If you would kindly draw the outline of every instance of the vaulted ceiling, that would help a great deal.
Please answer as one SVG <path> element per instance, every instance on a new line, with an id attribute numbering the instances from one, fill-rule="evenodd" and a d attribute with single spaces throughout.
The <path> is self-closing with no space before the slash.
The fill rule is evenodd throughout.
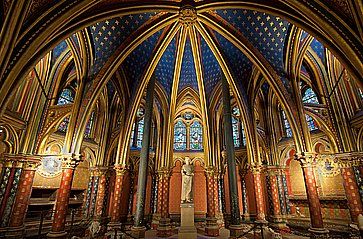
<path id="1" fill-rule="evenodd" d="M 286 65 L 286 50 L 293 37 L 289 35 L 294 26 L 305 27 L 300 37 L 302 44 L 310 35 L 307 31 L 317 33 L 317 38 L 313 38 L 310 47 L 324 62 L 325 48 L 317 39 L 324 39 L 324 43 L 330 43 L 325 37 L 331 38 L 316 22 L 310 24 L 301 17 L 310 14 L 312 19 L 322 19 L 337 27 L 336 31 L 344 31 L 343 36 L 349 39 L 352 49 L 358 49 L 362 42 L 357 37 L 362 30 L 360 24 L 345 24 L 359 22 L 354 1 L 319 1 L 299 2 L 299 7 L 293 0 L 283 1 L 274 0 L 268 1 L 238 1 L 232 2 L 216 1 L 145 1 L 141 4 L 136 1 L 83 1 L 79 0 L 54 2 L 37 0 L 21 6 L 26 10 L 20 31 L 22 33 L 14 48 L 14 55 L 19 44 L 24 43 L 21 49 L 25 49 L 43 28 L 55 21 L 60 15 L 69 16 L 71 20 L 63 23 L 61 28 L 52 30 L 54 34 L 43 40 L 47 46 L 54 45 L 58 35 L 69 33 L 67 42 L 57 42 L 57 46 L 53 49 L 53 60 L 72 45 L 73 53 L 82 55 L 83 39 L 89 39 L 89 57 L 87 73 L 88 88 L 91 92 L 99 87 L 103 78 L 111 68 L 116 66 L 126 80 L 131 96 L 135 95 L 140 86 L 150 72 L 154 75 L 166 94 L 170 99 L 174 87 L 178 92 L 188 86 L 198 92 L 203 90 L 207 100 L 221 79 L 223 68 L 227 67 L 238 89 L 245 94 L 251 85 L 251 75 L 254 70 L 270 72 L 283 93 L 292 93 Z M 3 19 L 11 9 L 9 1 L 4 1 L 1 15 Z M 17 71 L 9 71 L 17 61 L 12 61 L 2 74 L 2 78 Z M 339 46 L 332 44 L 332 51 L 340 52 Z M 335 21 L 329 20 L 333 18 L 328 12 L 335 11 Z M 178 71 L 180 75 L 176 86 L 174 83 Z M 183 34 L 187 34 L 184 43 L 180 43 Z M 74 33 L 83 26 L 81 34 Z M 183 31 L 187 25 L 193 30 Z M 264 84 L 264 90 L 268 89 L 269 84 Z M 355 69 L 359 69 L 359 64 L 355 64 Z M 80 35 L 86 36 L 80 41 Z M 41 57 L 34 53 L 32 57 Z M 351 58 L 352 62 L 359 58 Z M 355 51 L 358 57 L 360 51 Z M 197 69 L 200 62 L 201 69 Z"/>

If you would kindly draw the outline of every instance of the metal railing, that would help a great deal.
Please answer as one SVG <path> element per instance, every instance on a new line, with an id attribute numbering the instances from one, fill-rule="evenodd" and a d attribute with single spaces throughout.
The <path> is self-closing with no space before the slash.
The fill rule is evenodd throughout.
<path id="1" fill-rule="evenodd" d="M 33 222 L 38 226 L 36 233 L 27 233 L 31 239 L 32 237 L 41 238 L 47 233 L 50 232 L 50 228 L 52 224 L 55 212 L 55 210 L 51 209 L 50 210 L 32 211 L 27 215 L 31 217 L 26 219 L 26 225 L 30 228 L 34 228 Z M 80 226 L 86 226 L 89 222 L 89 218 L 82 218 L 82 209 L 68 209 L 66 220 L 66 224 L 65 226 L 68 233 L 69 237 L 73 236 L 75 225 Z"/>

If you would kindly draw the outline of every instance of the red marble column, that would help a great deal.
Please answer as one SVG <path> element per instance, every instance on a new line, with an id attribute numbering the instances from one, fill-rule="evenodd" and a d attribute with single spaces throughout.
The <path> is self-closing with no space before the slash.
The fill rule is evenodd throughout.
<path id="1" fill-rule="evenodd" d="M 121 212 L 120 208 L 121 204 L 121 193 L 123 185 L 125 175 L 127 171 L 125 167 L 120 165 L 116 165 L 114 168 L 115 172 L 115 176 L 114 195 L 111 207 L 112 207 L 111 212 L 111 220 L 109 224 L 108 223 L 109 229 L 118 228 L 121 226 L 120 219 Z"/>
<path id="2" fill-rule="evenodd" d="M 96 219 L 100 219 L 102 216 L 103 209 L 105 196 L 106 196 L 106 180 L 107 180 L 106 176 L 107 172 L 107 168 L 101 168 L 98 173 L 100 178 L 98 189 L 98 191 L 96 201 L 95 217 Z"/>
<path id="3" fill-rule="evenodd" d="M 260 221 L 265 221 L 265 217 L 266 213 L 264 198 L 262 182 L 261 178 L 261 174 L 263 169 L 262 165 L 254 165 L 256 166 L 252 166 L 251 169 L 253 175 L 253 179 L 255 192 L 255 196 L 257 213 L 257 220 Z"/>
<path id="4" fill-rule="evenodd" d="M 360 195 L 358 187 L 356 180 L 352 162 L 351 160 L 341 160 L 340 163 L 341 172 L 343 179 L 343 183 L 345 190 L 346 195 L 351 218 L 354 223 L 358 223 L 358 215 L 363 213 L 362 201 Z"/>
<path id="5" fill-rule="evenodd" d="M 170 170 L 166 168 L 164 168 L 158 171 L 159 180 L 158 187 L 158 201 L 157 212 L 160 213 L 160 217 L 159 224 L 157 230 L 157 235 L 160 237 L 168 237 L 171 235 L 171 231 L 169 213 L 169 194 L 170 174 Z"/>
<path id="6" fill-rule="evenodd" d="M 39 164 L 40 159 L 35 157 L 30 158 L 25 158 L 23 165 L 23 170 L 21 174 L 18 188 L 13 209 L 11 218 L 10 219 L 10 227 L 12 227 L 11 231 L 23 231 L 24 227 L 23 225 L 25 217 L 31 194 L 32 186 L 36 168 Z M 18 230 L 14 229 L 18 227 Z"/>
<path id="7" fill-rule="evenodd" d="M 299 161 L 301 165 L 303 172 L 304 179 L 308 202 L 309 206 L 311 225 L 310 231 L 312 235 L 312 238 L 322 238 L 329 233 L 324 227 L 321 210 L 321 206 L 318 194 L 315 177 L 314 172 L 314 167 L 316 155 L 311 153 L 306 153 L 304 154 L 295 156 L 295 159 Z"/>
<path id="8" fill-rule="evenodd" d="M 57 193 L 56 203 L 51 232 L 47 234 L 47 238 L 67 238 L 67 233 L 65 230 L 66 218 L 68 207 L 69 200 L 71 188 L 75 169 L 81 161 L 81 156 L 73 154 L 64 158 L 62 164 L 62 174 L 61 183 Z"/>
<path id="9" fill-rule="evenodd" d="M 215 191 L 217 190 L 216 185 L 216 169 L 213 167 L 211 167 L 206 170 L 207 197 L 207 224 L 205 230 L 207 236 L 212 236 L 214 237 L 219 236 L 219 228 L 217 223 L 216 212 L 216 208 Z"/>

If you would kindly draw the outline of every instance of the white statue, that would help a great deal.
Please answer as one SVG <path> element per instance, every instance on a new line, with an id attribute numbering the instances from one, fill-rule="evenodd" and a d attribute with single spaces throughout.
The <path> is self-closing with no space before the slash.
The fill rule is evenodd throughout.
<path id="1" fill-rule="evenodd" d="M 181 170 L 182 176 L 182 187 L 181 202 L 184 203 L 188 203 L 193 202 L 193 187 L 194 169 L 193 165 L 190 164 L 190 159 L 189 157 L 185 157 L 185 163 L 182 167 L 182 172 Z"/>

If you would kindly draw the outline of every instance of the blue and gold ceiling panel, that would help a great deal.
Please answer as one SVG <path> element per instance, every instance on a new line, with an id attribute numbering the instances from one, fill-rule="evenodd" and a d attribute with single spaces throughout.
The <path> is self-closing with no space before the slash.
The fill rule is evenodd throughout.
<path id="1" fill-rule="evenodd" d="M 191 87 L 198 92 L 198 85 L 195 67 L 191 44 L 189 37 L 188 37 L 186 41 L 185 46 L 184 53 L 182 61 L 181 71 L 178 90 L 180 91 L 186 87 Z"/>
<path id="2" fill-rule="evenodd" d="M 65 40 L 61 42 L 53 49 L 52 54 L 52 61 L 51 59 L 52 65 L 54 65 L 54 64 L 62 53 L 65 51 L 68 51 L 69 49 L 68 45 Z"/>
<path id="3" fill-rule="evenodd" d="M 145 13 L 137 14 L 114 18 L 112 19 L 97 23 L 89 27 L 91 33 L 94 46 L 95 54 L 95 60 L 94 65 L 90 72 L 94 76 L 103 66 L 108 59 L 115 51 L 121 44 L 121 43 L 141 26 L 148 20 L 156 14 L 155 12 Z"/>
<path id="4" fill-rule="evenodd" d="M 148 65 L 149 62 L 152 58 L 152 54 L 156 44 L 162 32 L 162 29 L 147 39 L 134 50 L 124 61 L 121 66 L 125 73 L 131 92 L 133 92 L 134 88 L 139 82 Z"/>
<path id="5" fill-rule="evenodd" d="M 175 63 L 176 55 L 176 39 L 175 36 L 167 48 L 159 62 L 155 71 L 155 76 L 161 85 L 162 85 L 166 92 L 168 96 L 170 96 L 173 80 Z"/>
<path id="6" fill-rule="evenodd" d="M 241 33 L 250 41 L 255 48 L 259 50 L 270 63 L 276 68 L 277 72 L 284 72 L 284 49 L 286 38 L 290 23 L 284 20 L 279 17 L 256 11 L 238 9 L 230 9 L 228 10 L 217 10 L 217 14 L 218 14 L 237 29 Z"/>
<path id="7" fill-rule="evenodd" d="M 219 64 L 212 51 L 207 44 L 203 38 L 200 38 L 202 64 L 204 80 L 204 85 L 207 98 L 208 98 L 215 87 L 221 79 L 221 70 Z"/>
<path id="8" fill-rule="evenodd" d="M 312 49 L 317 55 L 321 60 L 324 64 L 325 60 L 325 48 L 322 43 L 321 43 L 316 39 L 314 38 L 310 45 L 310 46 Z"/>
<path id="9" fill-rule="evenodd" d="M 250 75 L 252 68 L 252 62 L 236 47 L 230 42 L 221 35 L 218 33 L 214 32 L 215 35 L 218 41 L 230 70 L 231 71 L 236 82 L 245 89 L 247 89 L 249 83 Z"/>

